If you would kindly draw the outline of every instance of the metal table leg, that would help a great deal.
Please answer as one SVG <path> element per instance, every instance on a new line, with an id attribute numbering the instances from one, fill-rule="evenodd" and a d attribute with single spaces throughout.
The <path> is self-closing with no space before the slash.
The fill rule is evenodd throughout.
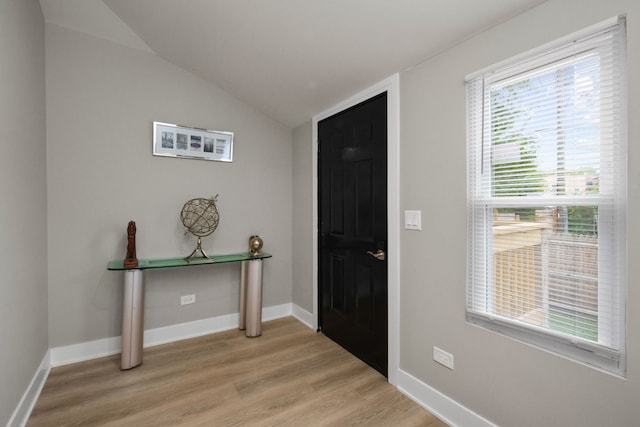
<path id="1" fill-rule="evenodd" d="M 262 299 L 262 260 L 257 260 L 243 261 L 241 268 L 240 305 L 240 325 L 239 329 L 245 329 L 245 335 L 248 337 L 257 337 L 261 335 Z"/>
<path id="2" fill-rule="evenodd" d="M 142 364 L 143 349 L 144 323 L 144 271 L 137 269 L 125 270 L 124 281 L 122 339 L 121 370 L 127 370 Z"/>
<path id="3" fill-rule="evenodd" d="M 246 308 L 247 276 L 247 272 L 248 262 L 246 261 L 241 262 L 240 283 L 239 308 L 239 330 L 246 330 Z"/>

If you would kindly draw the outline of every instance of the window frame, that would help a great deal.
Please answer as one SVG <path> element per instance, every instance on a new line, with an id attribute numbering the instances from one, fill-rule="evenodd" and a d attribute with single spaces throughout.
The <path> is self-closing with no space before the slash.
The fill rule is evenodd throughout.
<path id="1" fill-rule="evenodd" d="M 626 372 L 625 338 L 626 328 L 626 156 L 620 153 L 617 159 L 618 188 L 613 188 L 606 175 L 612 170 L 602 172 L 604 184 L 599 195 L 584 195 L 577 199 L 573 196 L 497 197 L 486 193 L 488 188 L 491 193 L 492 168 L 485 165 L 491 165 L 491 116 L 491 87 L 496 82 L 503 82 L 533 69 L 531 63 L 543 67 L 567 56 L 567 45 L 574 46 L 602 33 L 614 30 L 621 32 L 622 53 L 615 57 L 619 71 L 626 81 L 626 53 L 625 16 L 620 16 L 536 49 L 467 76 L 467 127 L 468 155 L 467 182 L 468 187 L 467 216 L 468 253 L 467 258 L 467 293 L 466 318 L 468 322 L 615 374 L 624 376 Z M 598 315 L 599 343 L 560 333 L 555 333 L 548 328 L 540 327 L 493 314 L 490 305 L 493 268 L 492 240 L 493 228 L 492 211 L 500 207 L 575 206 L 576 204 L 586 206 L 598 206 L 598 302 L 598 311 L 603 308 L 602 300 L 610 300 L 611 322 L 599 326 L 604 316 Z M 619 136 L 615 141 L 621 153 L 626 153 L 626 86 L 622 87 L 618 104 L 620 117 Z M 600 278 L 605 265 L 615 265 L 610 278 Z M 622 222 L 614 227 L 604 227 L 604 222 L 610 225 L 615 221 Z M 484 255 L 480 260 L 477 256 L 478 252 Z"/>

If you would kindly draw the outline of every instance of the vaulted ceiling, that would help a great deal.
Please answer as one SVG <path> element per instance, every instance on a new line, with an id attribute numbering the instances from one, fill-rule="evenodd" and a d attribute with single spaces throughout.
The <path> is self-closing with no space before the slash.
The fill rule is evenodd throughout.
<path id="1" fill-rule="evenodd" d="M 40 0 L 46 21 L 152 53 L 203 78 L 289 127 L 295 127 L 315 115 L 394 73 L 408 69 L 482 31 L 544 2 L 544 0 Z"/>

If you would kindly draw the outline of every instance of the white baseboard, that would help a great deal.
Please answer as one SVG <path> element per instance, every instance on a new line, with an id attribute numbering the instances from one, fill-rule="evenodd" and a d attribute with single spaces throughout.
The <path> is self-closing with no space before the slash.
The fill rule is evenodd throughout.
<path id="1" fill-rule="evenodd" d="M 292 304 L 292 316 L 313 330 L 313 314 L 296 305 L 297 304 Z"/>
<path id="2" fill-rule="evenodd" d="M 26 424 L 39 396 L 48 376 L 50 369 L 50 349 L 45 355 L 15 410 L 7 424 L 8 427 L 24 427 Z"/>
<path id="3" fill-rule="evenodd" d="M 150 347 L 205 335 L 237 328 L 239 324 L 239 313 L 225 315 L 189 322 L 154 329 L 144 330 L 144 348 Z"/>
<path id="4" fill-rule="evenodd" d="M 237 328 L 239 324 L 239 313 L 225 315 L 148 330 L 144 330 L 144 344 L 145 348 L 223 331 Z M 121 337 L 119 336 L 66 346 L 51 348 L 51 366 L 55 367 L 117 354 L 121 352 Z M 262 321 L 267 321 L 292 315 L 292 303 L 262 308 Z"/>
<path id="5" fill-rule="evenodd" d="M 265 321 L 273 320 L 293 315 L 292 314 L 292 303 L 288 303 L 286 304 L 282 304 L 280 305 L 263 308 L 262 313 L 262 320 Z"/>
<path id="6" fill-rule="evenodd" d="M 75 344 L 66 346 L 51 348 L 51 367 L 56 367 L 84 361 L 116 354 L 121 352 L 121 337 L 112 337 L 98 340 Z"/>
<path id="7" fill-rule="evenodd" d="M 400 370 L 398 378 L 398 390 L 418 404 L 423 407 L 446 423 L 451 426 L 472 427 L 496 427 L 496 425 L 477 414 L 435 389 L 404 371 Z"/>

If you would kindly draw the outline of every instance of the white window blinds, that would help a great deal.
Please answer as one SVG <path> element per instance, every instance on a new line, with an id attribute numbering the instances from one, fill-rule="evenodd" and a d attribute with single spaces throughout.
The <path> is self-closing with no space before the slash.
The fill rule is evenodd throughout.
<path id="1" fill-rule="evenodd" d="M 467 319 L 472 322 L 620 374 L 624 373 L 625 301 L 626 125 L 625 20 L 621 19 L 580 37 L 483 72 L 468 80 L 468 262 Z"/>

